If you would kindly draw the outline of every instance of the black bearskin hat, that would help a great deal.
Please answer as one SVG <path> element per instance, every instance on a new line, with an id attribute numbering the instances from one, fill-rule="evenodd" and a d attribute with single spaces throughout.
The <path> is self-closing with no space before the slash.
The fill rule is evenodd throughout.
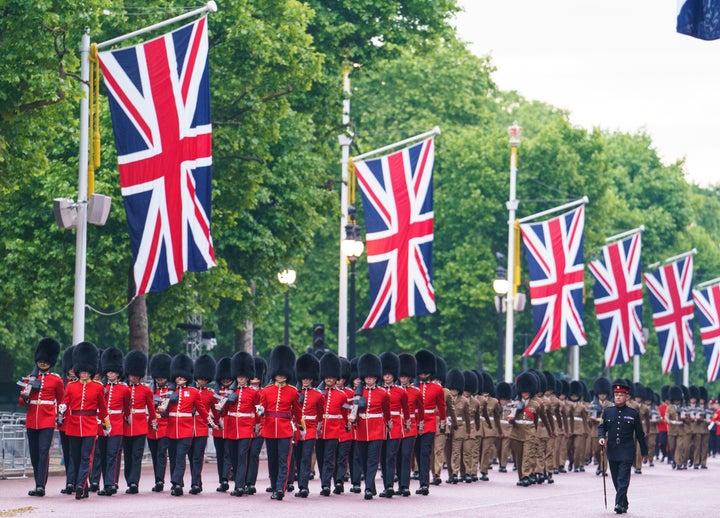
<path id="1" fill-rule="evenodd" d="M 670 386 L 668 385 L 663 385 L 661 388 L 661 400 L 664 401 L 669 400 L 669 394 Z"/>
<path id="2" fill-rule="evenodd" d="M 320 364 L 318 359 L 315 355 L 308 353 L 303 353 L 297 359 L 295 365 L 295 372 L 297 380 L 300 381 L 305 378 L 312 379 L 313 383 L 317 383 L 319 379 Z"/>
<path id="3" fill-rule="evenodd" d="M 379 357 L 371 353 L 364 353 L 358 360 L 358 376 L 363 380 L 367 377 L 374 377 L 381 380 L 382 374 L 382 364 Z"/>
<path id="4" fill-rule="evenodd" d="M 397 379 L 399 375 L 399 358 L 395 353 L 388 351 L 381 353 L 380 358 L 382 366 L 382 374 L 392 374 L 393 378 Z"/>
<path id="5" fill-rule="evenodd" d="M 139 350 L 130 350 L 124 359 L 124 370 L 126 376 L 132 375 L 144 378 L 147 371 L 147 355 L 143 352 Z"/>
<path id="6" fill-rule="evenodd" d="M 534 369 L 529 369 L 536 378 L 538 384 L 536 393 L 544 393 L 547 389 L 547 381 L 544 375 L 539 371 L 533 368 Z"/>
<path id="7" fill-rule="evenodd" d="M 118 373 L 122 378 L 123 374 L 123 363 L 124 355 L 118 348 L 110 347 L 103 351 L 101 358 L 101 371 L 104 376 L 109 372 L 113 372 Z"/>
<path id="8" fill-rule="evenodd" d="M 567 398 L 569 398 L 570 392 L 570 386 L 568 381 L 563 379 L 564 380 L 560 380 L 561 384 L 561 394 L 563 395 Z"/>
<path id="9" fill-rule="evenodd" d="M 463 373 L 457 368 L 453 368 L 448 371 L 446 378 L 445 387 L 450 390 L 456 390 L 461 393 L 464 391 L 465 382 Z"/>
<path id="10" fill-rule="evenodd" d="M 239 351 L 234 353 L 231 359 L 230 378 L 235 379 L 238 377 L 246 377 L 250 379 L 254 378 L 256 373 L 255 370 L 255 362 L 252 356 L 247 351 Z"/>
<path id="11" fill-rule="evenodd" d="M 686 404 L 689 400 L 689 396 L 690 396 L 688 387 L 684 385 L 680 385 L 681 390 L 683 394 L 684 402 L 686 402 Z"/>
<path id="12" fill-rule="evenodd" d="M 700 394 L 697 386 L 691 385 L 689 388 L 689 399 L 693 399 L 700 400 L 699 396 Z"/>
<path id="13" fill-rule="evenodd" d="M 194 365 L 194 380 L 202 379 L 211 382 L 214 378 L 216 367 L 216 362 L 214 358 L 206 353 L 196 358 Z"/>
<path id="14" fill-rule="evenodd" d="M 516 381 L 517 393 L 519 394 L 526 393 L 535 394 L 537 391 L 537 378 L 529 371 L 523 371 L 518 377 Z"/>
<path id="15" fill-rule="evenodd" d="M 63 376 L 67 376 L 68 372 L 73 369 L 73 362 L 72 357 L 73 351 L 75 346 L 70 346 L 64 351 L 62 359 L 62 370 Z"/>
<path id="16" fill-rule="evenodd" d="M 34 358 L 35 362 L 42 361 L 47 362 L 52 367 L 56 364 L 60 351 L 60 345 L 58 341 L 53 338 L 46 337 L 40 340 L 36 348 Z"/>
<path id="17" fill-rule="evenodd" d="M 331 378 L 339 379 L 341 376 L 341 362 L 337 355 L 334 352 L 330 351 L 322 355 L 320 359 L 319 374 L 320 379 Z"/>
<path id="18" fill-rule="evenodd" d="M 415 378 L 417 374 L 417 361 L 414 355 L 407 353 L 401 353 L 398 355 L 399 361 L 399 376 L 406 376 L 410 378 Z"/>
<path id="19" fill-rule="evenodd" d="M 268 368 L 267 363 L 262 356 L 253 356 L 255 377 L 260 380 L 261 384 L 264 383 Z"/>
<path id="20" fill-rule="evenodd" d="M 655 395 L 654 391 L 649 386 L 645 388 L 644 402 L 645 401 L 654 401 Z"/>
<path id="21" fill-rule="evenodd" d="M 633 397 L 641 397 L 643 396 L 645 392 L 645 388 L 643 384 L 639 382 L 635 382 L 633 385 Z"/>
<path id="22" fill-rule="evenodd" d="M 593 388 L 595 395 L 602 394 L 611 395 L 612 391 L 611 384 L 609 379 L 605 377 L 599 377 L 594 381 Z"/>
<path id="23" fill-rule="evenodd" d="M 436 356 L 436 370 L 432 378 L 440 381 L 444 386 L 447 372 L 447 365 L 444 359 L 440 356 Z"/>
<path id="24" fill-rule="evenodd" d="M 492 377 L 489 372 L 484 370 L 479 372 L 475 371 L 476 376 L 478 376 L 479 382 L 478 389 L 480 393 L 486 393 L 493 396 L 495 392 L 495 386 Z"/>
<path id="25" fill-rule="evenodd" d="M 418 351 L 415 355 L 417 367 L 417 373 L 419 374 L 428 373 L 432 376 L 436 372 L 437 368 L 437 360 L 435 354 L 428 350 L 425 349 Z"/>
<path id="26" fill-rule="evenodd" d="M 496 391 L 498 399 L 506 399 L 508 400 L 512 398 L 512 388 L 510 384 L 506 382 L 502 381 L 497 384 Z"/>
<path id="27" fill-rule="evenodd" d="M 172 362 L 172 357 L 168 354 L 163 352 L 163 353 L 154 354 L 150 360 L 150 371 L 151 377 L 155 379 L 160 378 L 170 379 L 170 366 Z"/>
<path id="28" fill-rule="evenodd" d="M 184 353 L 180 353 L 173 357 L 170 368 L 171 376 L 169 381 L 176 382 L 177 377 L 182 377 L 186 379 L 188 383 L 193 380 L 194 364 L 191 357 Z"/>
<path id="29" fill-rule="evenodd" d="M 464 380 L 464 390 L 468 392 L 473 395 L 478 393 L 479 380 L 477 376 L 474 372 L 469 370 L 466 370 L 462 372 Z"/>
<path id="30" fill-rule="evenodd" d="M 276 376 L 283 376 L 287 378 L 288 382 L 292 380 L 294 372 L 296 356 L 292 348 L 285 345 L 278 345 L 272 349 L 270 356 L 269 363 L 268 377 L 270 382 L 273 382 Z"/>
<path id="31" fill-rule="evenodd" d="M 99 374 L 98 373 L 102 374 L 102 361 L 101 363 L 102 356 L 106 349 L 102 349 L 98 347 L 97 366 L 95 371 L 95 375 Z"/>
<path id="32" fill-rule="evenodd" d="M 215 375 L 215 380 L 220 385 L 222 380 L 233 380 L 232 372 L 231 367 L 231 357 L 224 357 L 216 362 Z"/>
<path id="33" fill-rule="evenodd" d="M 708 393 L 706 387 L 702 386 L 701 386 L 699 387 L 698 388 L 699 394 L 699 398 L 697 399 L 703 400 L 707 403 L 708 397 Z"/>
<path id="34" fill-rule="evenodd" d="M 351 372 L 351 366 L 350 362 L 347 358 L 343 357 L 339 357 L 341 369 L 341 373 L 340 377 L 346 381 L 350 380 Z"/>
<path id="35" fill-rule="evenodd" d="M 574 380 L 570 382 L 569 391 L 570 396 L 576 395 L 579 399 L 584 397 L 584 392 L 582 384 L 578 380 Z"/>
<path id="36" fill-rule="evenodd" d="M 551 392 L 556 393 L 557 386 L 556 385 L 556 380 L 552 373 L 549 371 L 542 371 L 542 373 L 545 377 L 546 381 L 546 390 Z"/>
<path id="37" fill-rule="evenodd" d="M 348 379 L 349 385 L 353 385 L 355 379 L 359 378 L 358 369 L 358 357 L 355 357 L 350 360 L 350 376 Z"/>
<path id="38" fill-rule="evenodd" d="M 676 401 L 682 401 L 683 397 L 683 393 L 681 388 L 678 386 L 673 386 L 669 388 L 668 395 L 668 399 L 673 402 Z"/>
<path id="39" fill-rule="evenodd" d="M 73 361 L 73 370 L 78 377 L 81 372 L 89 372 L 93 376 L 97 373 L 98 357 L 99 356 L 97 347 L 92 342 L 81 342 L 74 347 L 72 355 Z"/>

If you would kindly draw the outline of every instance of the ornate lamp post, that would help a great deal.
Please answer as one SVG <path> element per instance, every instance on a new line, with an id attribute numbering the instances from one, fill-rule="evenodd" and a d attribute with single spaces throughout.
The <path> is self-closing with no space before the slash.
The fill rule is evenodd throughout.
<path id="1" fill-rule="evenodd" d="M 350 283 L 349 291 L 350 295 L 349 306 L 349 328 L 347 359 L 355 358 L 356 352 L 356 265 L 357 261 L 364 251 L 364 245 L 361 239 L 361 231 L 360 226 L 356 224 L 356 210 L 354 206 L 348 206 L 348 213 L 351 222 L 345 226 L 346 236 L 342 243 L 342 250 L 343 254 L 348 260 L 350 264 L 350 273 L 349 277 Z"/>
<path id="2" fill-rule="evenodd" d="M 289 346 L 289 321 L 290 313 L 289 296 L 290 288 L 294 285 L 296 278 L 296 271 L 292 269 L 287 269 L 277 273 L 278 280 L 280 283 L 286 286 L 285 297 L 284 320 L 284 345 Z"/>
<path id="3" fill-rule="evenodd" d="M 504 254 L 497 252 L 496 257 L 498 264 L 496 271 L 496 277 L 493 283 L 493 289 L 496 294 L 495 299 L 495 305 L 498 316 L 498 340 L 497 363 L 497 380 L 502 379 L 504 367 L 504 351 L 505 339 L 503 331 L 503 315 L 507 309 L 507 301 L 506 297 L 510 289 L 510 285 L 507 279 L 507 269 L 503 266 Z"/>

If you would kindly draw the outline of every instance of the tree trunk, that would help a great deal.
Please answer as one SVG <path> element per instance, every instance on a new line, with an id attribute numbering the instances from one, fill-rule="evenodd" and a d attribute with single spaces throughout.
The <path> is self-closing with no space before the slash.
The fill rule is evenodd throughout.
<path id="1" fill-rule="evenodd" d="M 129 343 L 129 350 L 139 350 L 149 355 L 149 339 L 147 309 L 145 297 L 142 295 L 135 298 L 129 306 L 128 311 Z M 136 291 L 132 268 L 130 268 L 128 279 L 128 297 L 132 298 Z"/>

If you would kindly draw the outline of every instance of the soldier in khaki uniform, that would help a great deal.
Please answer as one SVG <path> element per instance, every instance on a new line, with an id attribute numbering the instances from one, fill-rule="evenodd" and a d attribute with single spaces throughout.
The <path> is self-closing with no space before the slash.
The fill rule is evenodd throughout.
<path id="1" fill-rule="evenodd" d="M 649 430 L 647 436 L 648 451 L 651 453 L 648 456 L 648 466 L 653 468 L 654 464 L 653 462 L 658 434 L 658 424 L 660 421 L 660 415 L 655 402 L 655 393 L 650 387 L 645 388 L 644 404 L 649 408 Z"/>
<path id="2" fill-rule="evenodd" d="M 480 426 L 482 434 L 482 445 L 480 453 L 480 480 L 485 481 L 489 480 L 488 474 L 489 468 L 495 456 L 496 451 L 499 451 L 496 447 L 498 437 L 502 435 L 500 419 L 500 407 L 499 402 L 494 396 L 494 385 L 491 375 L 486 371 L 482 371 L 480 380 L 479 395 L 483 403 L 483 411 L 482 420 L 480 420 Z"/>
<path id="3" fill-rule="evenodd" d="M 509 383 L 502 381 L 497 384 L 496 393 L 498 399 L 501 412 L 500 427 L 503 435 L 498 437 L 496 442 L 497 446 L 499 465 L 499 472 L 503 473 L 507 472 L 507 462 L 510 455 L 510 434 L 512 430 L 512 426 L 508 420 L 508 416 L 511 412 L 507 407 L 512 398 L 512 388 Z"/>
<path id="4" fill-rule="evenodd" d="M 569 440 L 571 444 L 572 452 L 571 462 L 574 468 L 574 472 L 584 472 L 585 448 L 585 443 L 587 427 L 587 414 L 585 405 L 583 401 L 583 391 L 581 383 L 575 380 L 570 383 L 570 403 L 568 407 L 568 417 L 570 437 Z"/>
<path id="5" fill-rule="evenodd" d="M 689 447 L 688 456 L 693 464 L 693 468 L 699 469 L 700 463 L 700 456 L 701 428 L 706 428 L 704 417 L 704 408 L 699 406 L 700 393 L 698 386 L 689 386 L 689 397 L 688 414 L 689 420 L 688 429 L 689 427 L 688 440 Z"/>
<path id="6" fill-rule="evenodd" d="M 643 403 L 645 388 L 639 381 L 635 383 L 631 384 L 632 398 L 627 404 L 629 408 L 634 408 L 638 411 L 645 436 L 648 436 L 650 425 L 650 409 Z M 643 458 L 640 451 L 639 445 L 636 446 L 636 456 L 634 464 L 635 474 L 642 474 L 642 466 Z"/>
<path id="7" fill-rule="evenodd" d="M 554 433 L 551 422 L 548 418 L 543 398 L 546 390 L 547 384 L 545 376 L 534 368 L 529 370 L 535 377 L 537 382 L 536 391 L 532 398 L 538 409 L 539 418 L 548 424 L 548 428 L 538 427 L 536 433 L 529 443 L 529 454 L 525 456 L 524 461 L 525 465 L 523 471 L 530 472 L 530 483 L 542 484 L 545 480 L 544 469 L 544 459 L 548 441 L 552 437 Z"/>
<path id="8" fill-rule="evenodd" d="M 463 445 L 469 436 L 471 431 L 469 413 L 469 401 L 463 396 L 464 388 L 464 378 L 463 374 L 460 370 L 453 368 L 448 371 L 446 379 L 446 387 L 450 392 L 453 406 L 455 410 L 456 418 L 458 425 L 457 429 L 452 430 L 448 437 L 448 441 L 451 445 L 451 450 L 450 461 L 447 465 L 448 473 L 448 478 L 445 483 L 454 484 L 458 484 L 461 465 L 462 453 Z"/>
<path id="9" fill-rule="evenodd" d="M 559 435 L 556 450 L 556 459 L 555 463 L 559 473 L 566 473 L 565 465 L 569 458 L 570 439 L 569 414 L 570 407 L 569 394 L 569 383 L 565 380 L 560 380 L 560 388 L 558 394 L 560 416 L 562 420 L 562 431 Z"/>
<path id="10" fill-rule="evenodd" d="M 479 458 L 479 444 L 481 432 L 480 416 L 481 412 L 481 405 L 477 398 L 478 392 L 479 379 L 474 371 L 467 370 L 463 372 L 464 382 L 464 390 L 463 394 L 468 401 L 469 407 L 470 433 L 463 443 L 462 462 L 461 472 L 464 477 L 465 482 L 473 482 L 478 480 L 477 474 L 477 470 Z"/>
<path id="11" fill-rule="evenodd" d="M 699 454 L 697 458 L 697 462 L 694 461 L 694 469 L 707 469 L 707 460 L 709 444 L 709 437 L 710 433 L 708 426 L 711 422 L 712 412 L 707 408 L 708 396 L 707 389 L 703 386 L 698 387 L 699 393 L 699 400 L 698 402 L 701 409 L 700 413 L 701 417 L 699 421 L 699 433 L 700 437 L 699 442 Z M 697 464 L 701 464 L 699 468 L 697 468 Z"/>
<path id="12" fill-rule="evenodd" d="M 588 416 L 588 422 L 592 424 L 590 428 L 596 432 L 601 420 L 602 411 L 613 404 L 609 397 L 612 391 L 611 383 L 609 379 L 604 377 L 600 377 L 595 380 L 593 387 L 595 398 L 591 407 L 591 411 Z M 598 434 L 593 432 L 592 436 L 594 444 L 594 457 L 597 463 L 596 475 L 607 475 L 607 461 L 601 453 L 601 448 L 599 444 Z"/>
<path id="13" fill-rule="evenodd" d="M 687 469 L 684 461 L 685 455 L 680 437 L 685 423 L 681 420 L 682 389 L 678 386 L 674 386 L 669 388 L 669 394 L 670 404 L 668 404 L 665 414 L 665 420 L 668 424 L 668 450 L 671 457 L 671 462 L 673 469 Z"/>
<path id="14" fill-rule="evenodd" d="M 432 377 L 434 383 L 442 387 L 445 395 L 446 418 L 450 425 L 448 428 L 446 421 L 441 423 L 439 415 L 436 418 L 436 431 L 433 443 L 433 450 L 431 460 L 431 467 L 433 475 L 431 485 L 439 485 L 443 482 L 441 476 L 443 464 L 450 464 L 450 457 L 447 446 L 449 446 L 447 441 L 450 431 L 457 428 L 458 426 L 450 392 L 444 385 L 447 372 L 447 365 L 443 358 L 436 356 L 436 370 Z"/>

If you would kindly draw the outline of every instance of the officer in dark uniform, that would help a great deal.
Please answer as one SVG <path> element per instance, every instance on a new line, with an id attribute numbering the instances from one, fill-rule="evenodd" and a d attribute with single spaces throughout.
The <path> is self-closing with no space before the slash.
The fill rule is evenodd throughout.
<path id="1" fill-rule="evenodd" d="M 636 446 L 636 440 L 639 445 L 643 459 L 647 457 L 648 451 L 639 412 L 626 404 L 630 396 L 630 386 L 625 380 L 616 380 L 612 385 L 615 406 L 604 408 L 598 430 L 599 446 L 606 449 L 607 457 L 616 494 L 614 511 L 618 514 L 627 513 L 628 506 L 627 491 L 629 486 L 631 471 L 635 456 Z"/>

